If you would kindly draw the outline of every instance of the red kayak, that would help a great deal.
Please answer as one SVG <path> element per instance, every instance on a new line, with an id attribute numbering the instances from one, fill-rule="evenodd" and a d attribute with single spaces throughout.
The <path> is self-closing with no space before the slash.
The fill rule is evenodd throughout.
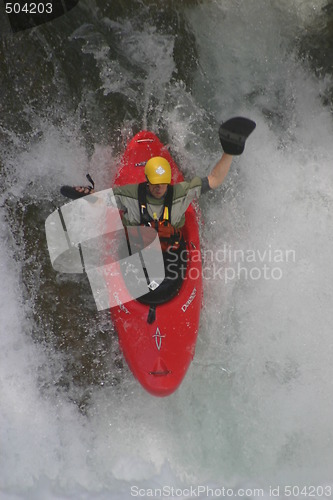
<path id="1" fill-rule="evenodd" d="M 143 297 L 125 302 L 119 300 L 118 305 L 110 310 L 112 320 L 116 329 L 124 356 L 133 374 L 144 388 L 153 395 L 162 397 L 172 394 L 180 385 L 194 356 L 202 302 L 202 267 L 200 255 L 199 226 L 200 213 L 198 207 L 193 202 L 186 211 L 186 219 L 183 233 L 186 244 L 186 265 L 180 282 L 163 285 Z M 172 183 L 184 181 L 183 177 L 167 149 L 153 133 L 146 131 L 141 131 L 129 143 L 122 159 L 120 167 L 112 184 L 116 186 L 138 183 L 145 181 L 144 168 L 147 161 L 153 156 L 161 156 L 167 159 L 172 168 Z M 124 281 L 120 273 L 116 278 L 118 290 L 124 289 Z"/>

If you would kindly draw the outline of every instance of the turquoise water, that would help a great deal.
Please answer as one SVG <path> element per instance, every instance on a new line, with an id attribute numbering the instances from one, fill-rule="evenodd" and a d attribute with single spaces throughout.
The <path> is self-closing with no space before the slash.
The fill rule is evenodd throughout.
<path id="1" fill-rule="evenodd" d="M 82 3 L 67 16 L 42 27 L 2 39 L 0 52 L 1 104 L 0 128 L 1 168 L 0 265 L 2 280 L 0 291 L 1 342 L 0 357 L 0 498 L 155 498 L 223 497 L 222 486 L 249 498 L 288 497 L 290 484 L 293 499 L 302 496 L 297 488 L 315 486 L 302 493 L 326 499 L 332 479 L 332 295 L 333 287 L 331 222 L 333 203 L 331 88 L 330 62 L 323 64 L 322 52 L 330 50 L 330 11 L 325 2 L 247 0 L 232 3 L 220 0 L 200 2 L 144 2 Z M 85 277 L 55 274 L 49 263 L 43 221 L 63 200 L 58 190 L 61 184 L 83 183 L 88 170 L 101 190 L 115 167 L 128 137 L 140 129 L 149 127 L 167 143 L 186 176 L 208 174 L 221 152 L 217 132 L 220 121 L 237 114 L 248 116 L 258 123 L 242 157 L 236 158 L 224 187 L 200 200 L 204 218 L 202 237 L 205 260 L 205 297 L 196 356 L 180 390 L 167 399 L 154 399 L 143 391 L 124 364 L 107 312 L 98 314 Z"/>

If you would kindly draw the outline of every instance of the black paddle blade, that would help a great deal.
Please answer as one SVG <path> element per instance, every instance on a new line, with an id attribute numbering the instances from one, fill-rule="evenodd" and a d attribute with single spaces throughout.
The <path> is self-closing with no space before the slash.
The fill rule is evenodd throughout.
<path id="1" fill-rule="evenodd" d="M 83 197 L 87 197 L 87 201 L 90 203 L 95 203 L 98 199 L 98 197 L 93 195 L 89 193 L 79 192 L 74 187 L 66 185 L 65 185 L 60 188 L 60 193 L 64 196 L 73 200 L 76 200 Z M 87 188 L 87 185 L 83 187 Z"/>
<path id="2" fill-rule="evenodd" d="M 243 153 L 245 145 L 246 140 L 256 127 L 256 123 L 249 119 L 242 117 L 234 117 L 221 124 L 219 131 L 219 136 L 223 150 L 226 153 L 232 155 L 239 155 Z"/>
<path id="3" fill-rule="evenodd" d="M 82 192 L 78 192 L 74 187 L 66 185 L 65 185 L 60 188 L 60 193 L 64 196 L 71 199 L 75 200 L 88 195 L 87 194 L 87 193 Z"/>

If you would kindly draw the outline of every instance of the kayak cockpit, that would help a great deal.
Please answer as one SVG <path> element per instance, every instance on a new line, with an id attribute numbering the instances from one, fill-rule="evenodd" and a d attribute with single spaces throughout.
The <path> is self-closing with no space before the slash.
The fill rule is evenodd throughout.
<path id="1" fill-rule="evenodd" d="M 186 243 L 182 242 L 179 249 L 163 253 L 165 277 L 161 284 L 154 290 L 150 290 L 148 293 L 137 299 L 141 303 L 149 305 L 159 305 L 167 302 L 176 296 L 180 289 L 185 278 L 188 259 L 188 253 L 186 247 Z"/>

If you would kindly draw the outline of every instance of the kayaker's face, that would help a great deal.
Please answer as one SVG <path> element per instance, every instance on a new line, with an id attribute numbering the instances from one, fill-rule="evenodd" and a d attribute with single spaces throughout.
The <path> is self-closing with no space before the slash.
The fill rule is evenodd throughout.
<path id="1" fill-rule="evenodd" d="M 166 193 L 168 184 L 150 184 L 148 181 L 148 187 L 151 195 L 155 198 L 159 199 L 163 197 Z"/>

